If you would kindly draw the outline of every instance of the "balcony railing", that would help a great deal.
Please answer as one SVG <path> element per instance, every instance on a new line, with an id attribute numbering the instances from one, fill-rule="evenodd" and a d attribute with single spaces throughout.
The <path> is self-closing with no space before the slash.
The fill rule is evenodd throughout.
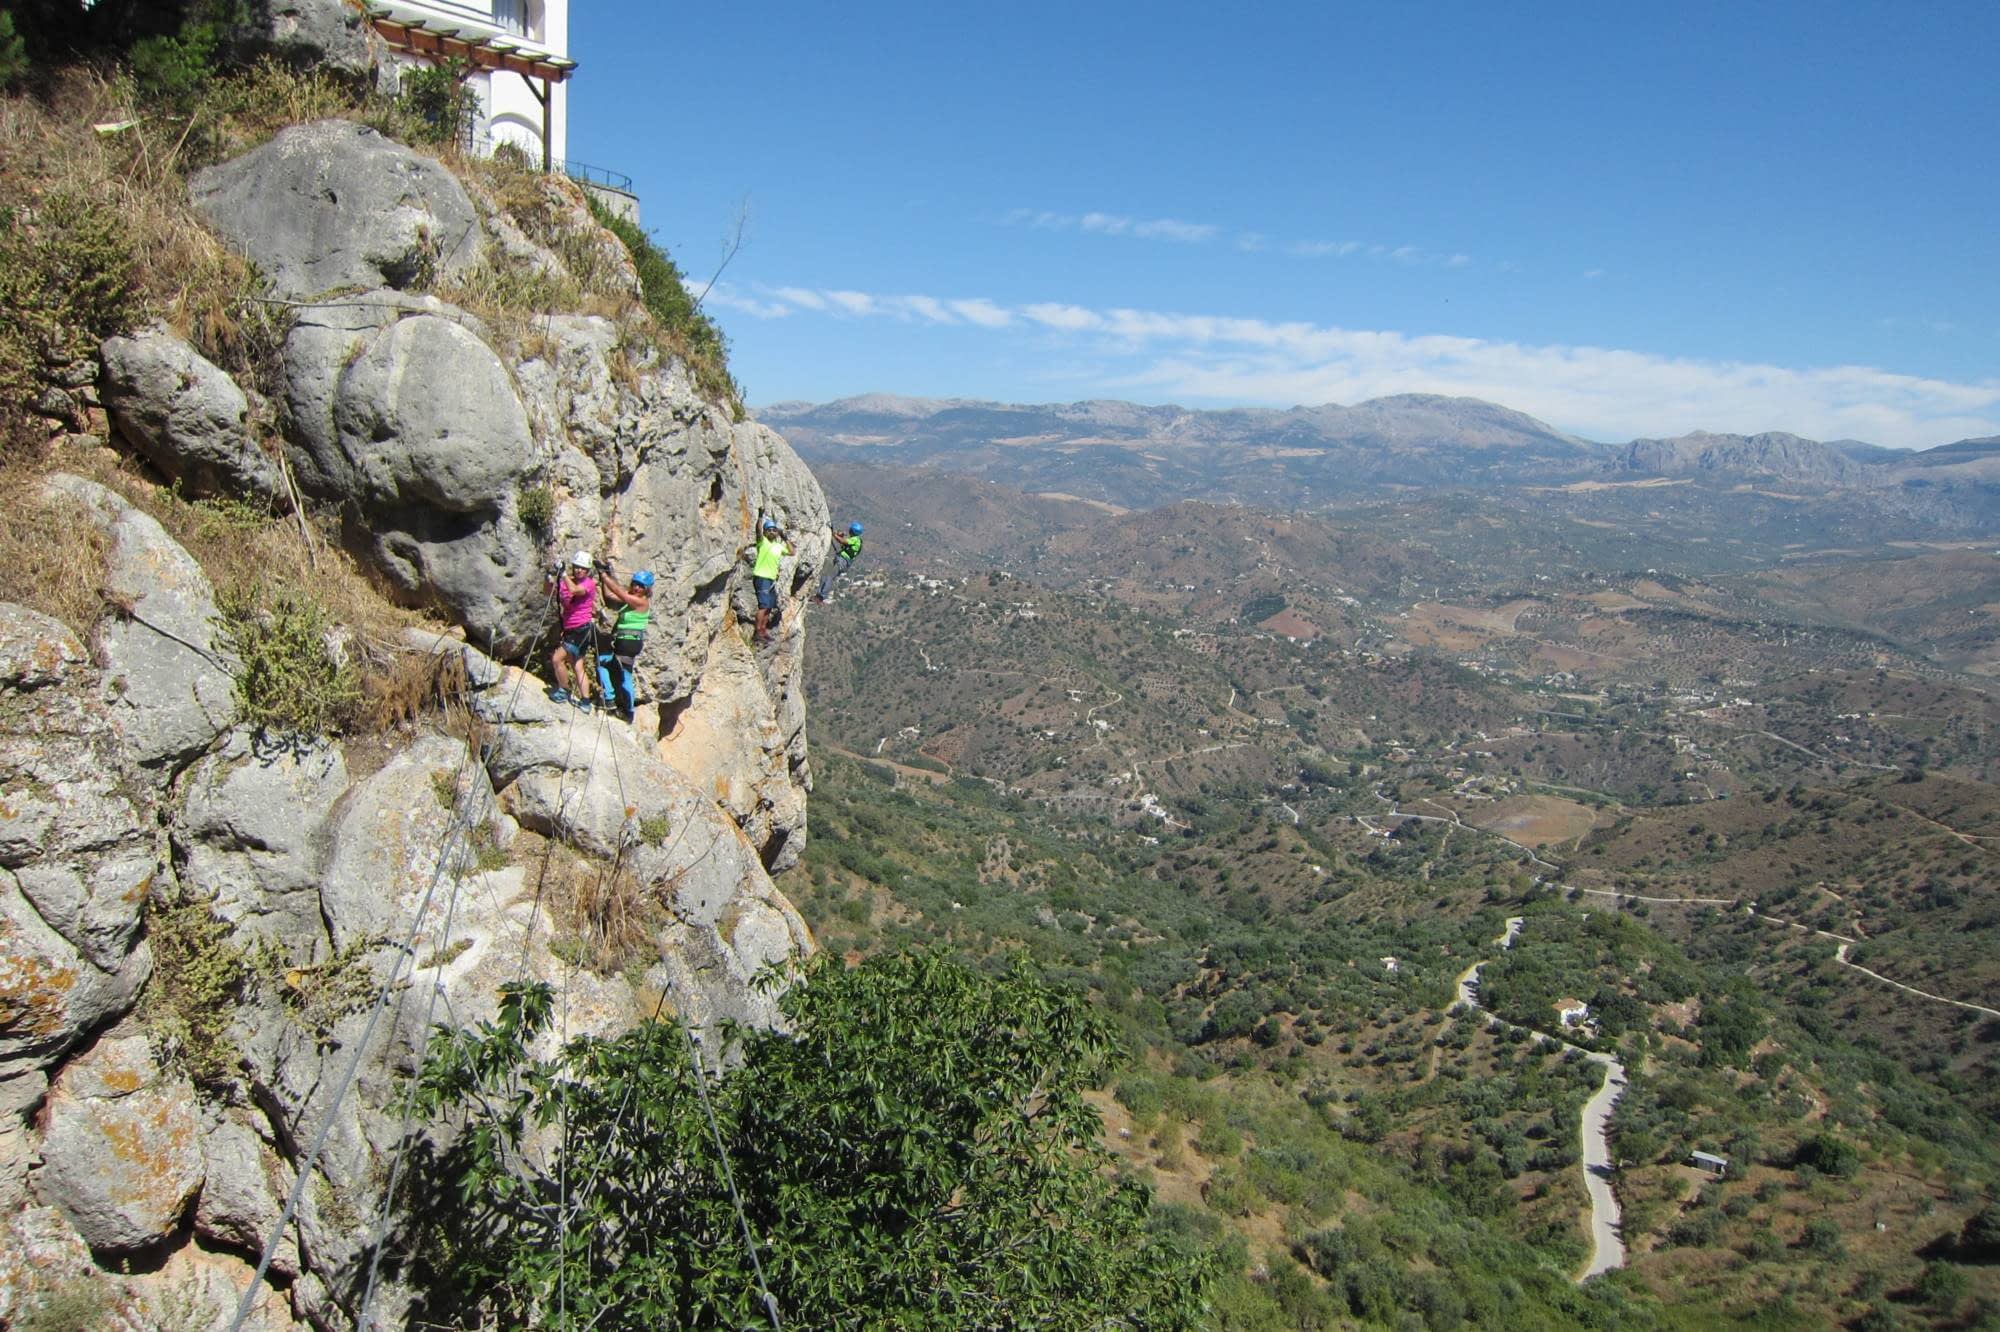
<path id="1" fill-rule="evenodd" d="M 565 174 L 581 183 L 605 188 L 636 197 L 633 178 L 624 173 L 571 159 L 551 159 L 549 171 Z M 477 155 L 490 157 L 503 144 L 519 148 L 524 152 L 530 151 L 509 140 L 496 140 L 484 130 L 478 130 L 463 142 L 464 149 Z"/>
<path id="2" fill-rule="evenodd" d="M 573 160 L 555 162 L 554 167 L 577 181 L 610 189 L 626 194 L 634 194 L 633 180 L 629 175 Z"/>

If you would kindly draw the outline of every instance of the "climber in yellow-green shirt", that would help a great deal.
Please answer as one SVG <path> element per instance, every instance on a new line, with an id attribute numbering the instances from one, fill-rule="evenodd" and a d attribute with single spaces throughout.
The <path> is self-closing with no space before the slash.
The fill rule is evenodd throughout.
<path id="1" fill-rule="evenodd" d="M 754 545 L 744 549 L 744 556 L 752 561 L 752 580 L 757 602 L 754 641 L 759 647 L 769 642 L 769 630 L 780 617 L 776 583 L 780 573 L 781 560 L 792 553 L 777 522 L 767 515 L 761 522 L 758 538 Z"/>

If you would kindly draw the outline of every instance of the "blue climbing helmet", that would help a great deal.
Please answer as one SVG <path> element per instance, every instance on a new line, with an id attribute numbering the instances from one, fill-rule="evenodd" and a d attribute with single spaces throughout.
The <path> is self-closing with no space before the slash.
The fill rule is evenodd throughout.
<path id="1" fill-rule="evenodd" d="M 641 570 L 634 573 L 631 578 L 632 585 L 649 590 L 654 586 L 655 576 L 651 571 Z"/>
<path id="2" fill-rule="evenodd" d="M 858 522 L 852 522 L 849 527 L 849 534 L 858 536 L 863 534 L 864 528 L 862 524 Z"/>

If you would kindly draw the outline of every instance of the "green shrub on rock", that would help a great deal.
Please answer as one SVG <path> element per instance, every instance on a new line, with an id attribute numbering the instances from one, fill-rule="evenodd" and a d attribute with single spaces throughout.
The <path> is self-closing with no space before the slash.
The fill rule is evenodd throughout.
<path id="1" fill-rule="evenodd" d="M 547 1061 L 526 1052 L 553 1017 L 554 996 L 545 984 L 508 987 L 496 1022 L 438 1037 L 422 1075 L 422 1097 L 432 1112 L 464 1124 L 453 1147 L 427 1171 L 434 1300 L 464 1326 L 631 1327 L 764 1325 L 759 1283 L 767 1282 L 786 1326 L 1194 1328 L 1200 1321 L 1210 1265 L 1168 1234 L 1149 1231 L 1147 1193 L 1110 1173 L 1096 1112 L 1084 1099 L 1113 1054 L 1108 1025 L 1080 999 L 1018 970 L 997 980 L 928 953 L 878 957 L 851 969 L 824 954 L 781 1002 L 791 1031 L 734 1031 L 736 1064 L 722 1077 L 694 1065 L 688 1036 L 675 1022 L 648 1022 L 614 1039 L 573 1041 Z M 559 1135 L 551 1152 L 520 1150 L 538 1129 Z M 745 1246 L 744 1223 L 758 1246 L 761 1279 Z"/>
<path id="2" fill-rule="evenodd" d="M 255 591 L 227 600 L 223 607 L 228 648 L 239 659 L 235 691 L 242 720 L 267 732 L 314 737 L 340 729 L 351 720 L 362 695 L 354 665 L 338 657 L 328 645 L 332 623 L 323 606 L 309 596 L 288 589 L 278 592 L 266 608 Z"/>

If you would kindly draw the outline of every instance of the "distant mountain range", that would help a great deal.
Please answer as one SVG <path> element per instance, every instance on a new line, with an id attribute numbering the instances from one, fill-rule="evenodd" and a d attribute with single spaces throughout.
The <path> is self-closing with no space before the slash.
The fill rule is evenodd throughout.
<path id="1" fill-rule="evenodd" d="M 1778 431 L 1750 436 L 1702 432 L 1615 445 L 1577 438 L 1519 412 L 1479 399 L 1410 394 L 1373 399 L 1356 405 L 1202 411 L 1101 400 L 1047 406 L 874 394 L 822 404 L 785 402 L 757 413 L 811 460 L 885 463 L 971 474 L 1034 493 L 1071 496 L 1134 510 L 1195 498 L 1282 508 L 1309 508 L 1412 488 L 1516 489 L 1669 480 L 1730 487 L 1774 488 L 1807 500 L 1826 496 L 1961 533 L 2000 528 L 2000 437 L 1962 441 L 1921 452 L 1897 451 L 1850 440 L 1825 443 Z"/>

